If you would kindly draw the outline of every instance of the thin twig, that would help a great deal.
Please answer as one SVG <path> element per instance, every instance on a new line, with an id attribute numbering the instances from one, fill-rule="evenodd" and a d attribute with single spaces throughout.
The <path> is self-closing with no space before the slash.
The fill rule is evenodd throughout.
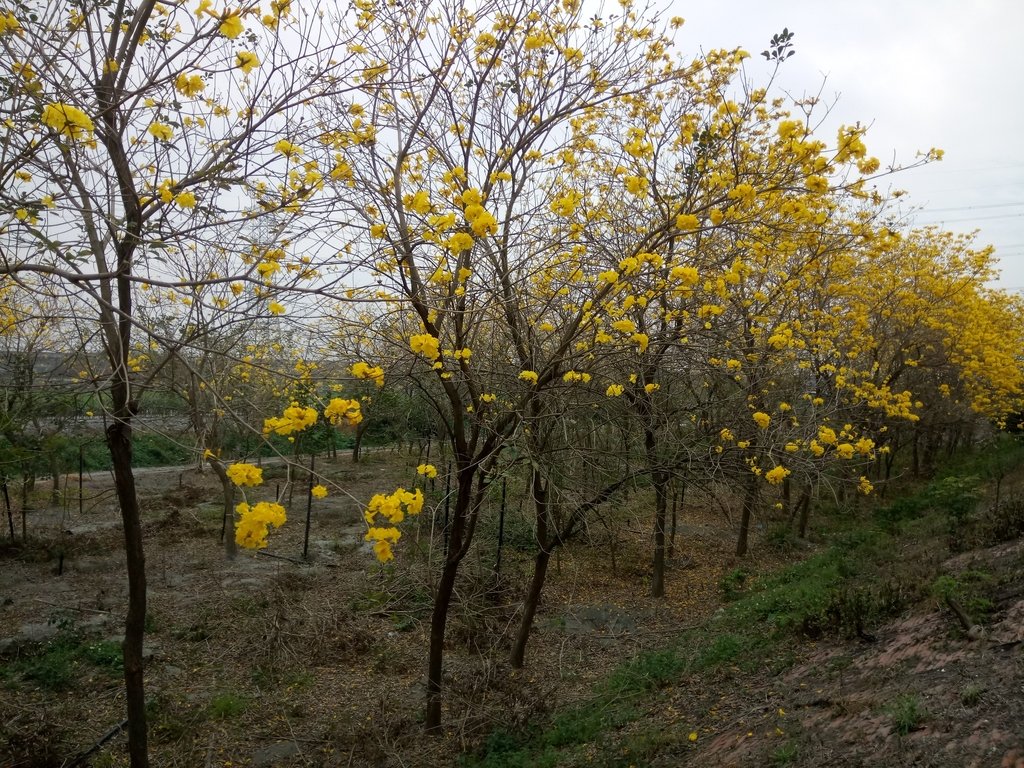
<path id="1" fill-rule="evenodd" d="M 63 610 L 95 613 L 108 615 L 112 615 L 111 611 L 70 606 L 66 606 L 50 602 L 42 599 L 34 598 L 33 601 L 42 604 Z"/>
<path id="2" fill-rule="evenodd" d="M 85 764 L 88 758 L 100 750 L 104 744 L 113 738 L 127 726 L 128 722 L 127 718 L 112 728 L 98 741 L 90 748 L 86 751 L 73 758 L 70 763 L 67 763 L 66 768 L 74 768 L 77 766 Z"/>

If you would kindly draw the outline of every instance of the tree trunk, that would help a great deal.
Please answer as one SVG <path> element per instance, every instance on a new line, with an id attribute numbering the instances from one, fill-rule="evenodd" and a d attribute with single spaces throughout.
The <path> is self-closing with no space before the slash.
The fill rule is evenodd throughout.
<path id="1" fill-rule="evenodd" d="M 657 467 L 656 437 L 652 428 L 645 428 L 645 452 L 655 494 L 653 573 L 652 577 L 651 592 L 652 597 L 665 597 L 666 528 L 667 512 L 667 497 L 668 473 Z"/>
<path id="2" fill-rule="evenodd" d="M 234 509 L 235 487 L 230 479 L 222 462 L 211 458 L 209 462 L 221 484 L 223 497 L 222 526 L 222 537 L 227 559 L 232 560 L 237 556 L 237 546 L 234 528 Z"/>
<path id="3" fill-rule="evenodd" d="M 442 714 L 442 698 L 443 650 L 446 624 L 459 563 L 458 561 L 450 558 L 445 563 L 435 597 L 431 619 L 427 682 L 427 700 L 425 728 L 429 734 L 437 735 L 441 734 Z"/>
<path id="4" fill-rule="evenodd" d="M 531 493 L 535 510 L 535 535 L 538 551 L 535 561 L 534 572 L 528 592 L 524 600 L 520 626 L 512 648 L 510 662 L 513 668 L 521 668 L 524 662 L 525 650 L 544 583 L 553 545 L 548 539 L 550 514 L 548 488 L 540 471 L 534 467 L 531 479 Z"/>
<path id="5" fill-rule="evenodd" d="M 677 514 L 681 499 L 685 500 L 685 483 L 680 490 L 673 488 L 672 499 L 672 507 L 670 529 L 668 548 L 668 557 L 670 561 L 675 555 L 675 544 L 677 529 Z"/>
<path id="6" fill-rule="evenodd" d="M 440 736 L 442 717 L 442 686 L 444 642 L 446 625 L 458 569 L 472 539 L 475 528 L 475 518 L 486 491 L 485 471 L 472 462 L 461 463 L 457 473 L 457 493 L 446 544 L 444 565 L 435 596 L 431 618 L 430 639 L 428 657 L 427 692 L 425 727 L 428 734 Z M 474 480 L 477 480 L 477 491 L 474 497 Z"/>
<path id="7" fill-rule="evenodd" d="M 802 539 L 806 538 L 808 524 L 809 520 L 810 500 L 810 486 L 806 486 L 803 491 L 798 505 L 799 511 L 799 519 L 798 536 Z"/>
<path id="8" fill-rule="evenodd" d="M 510 657 L 511 666 L 516 669 L 524 667 L 525 651 L 545 581 L 551 552 L 543 548 L 537 552 L 531 583 L 523 604 L 523 611 L 518 631 L 514 641 Z"/>
<path id="9" fill-rule="evenodd" d="M 143 646 L 147 596 L 143 540 L 139 506 L 132 467 L 132 433 L 125 395 L 128 388 L 121 383 L 114 383 L 115 420 L 107 429 L 108 447 L 111 455 L 124 532 L 129 594 L 124 640 L 122 644 L 126 693 L 128 745 L 131 768 L 149 768 L 143 668 Z"/>
<path id="10" fill-rule="evenodd" d="M 736 550 L 736 556 L 741 557 L 747 555 L 750 522 L 756 509 L 758 493 L 758 477 L 751 472 L 747 482 L 743 501 L 741 521 Z"/>
<path id="11" fill-rule="evenodd" d="M 362 441 L 367 427 L 367 422 L 365 420 L 356 426 L 355 437 L 352 449 L 352 462 L 357 464 L 360 460 L 361 448 Z"/>
<path id="12" fill-rule="evenodd" d="M 9 525 L 10 541 L 15 542 L 15 529 L 9 493 L 8 483 L 6 477 L 4 477 L 0 488 L 5 506 Z"/>
<path id="13" fill-rule="evenodd" d="M 55 506 L 59 505 L 61 500 L 60 495 L 61 488 L 60 483 L 61 468 L 59 455 L 57 451 L 51 449 L 49 452 L 49 459 L 50 469 L 53 479 L 51 494 L 51 505 Z"/>

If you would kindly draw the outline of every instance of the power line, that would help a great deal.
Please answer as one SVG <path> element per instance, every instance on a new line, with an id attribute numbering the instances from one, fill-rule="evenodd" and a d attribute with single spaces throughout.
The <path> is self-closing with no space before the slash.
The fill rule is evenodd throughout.
<path id="1" fill-rule="evenodd" d="M 942 224 L 979 221 L 1000 219 L 1013 218 L 1019 218 L 1024 217 L 1024 213 L 1016 214 L 1005 214 L 989 216 L 961 218 L 959 219 L 942 219 L 931 222 L 916 222 L 926 224 L 930 223 L 935 224 Z"/>
<path id="2" fill-rule="evenodd" d="M 963 206 L 940 208 L 923 208 L 921 213 L 950 212 L 955 212 L 967 210 L 975 210 L 1010 207 L 1024 206 L 1024 201 L 1019 202 L 1003 203 L 969 206 Z"/>

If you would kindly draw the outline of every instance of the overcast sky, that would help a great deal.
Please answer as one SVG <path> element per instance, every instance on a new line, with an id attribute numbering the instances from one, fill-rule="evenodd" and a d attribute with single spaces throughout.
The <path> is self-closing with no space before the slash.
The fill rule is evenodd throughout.
<path id="1" fill-rule="evenodd" d="M 672 0 L 668 15 L 684 16 L 686 24 L 675 36 L 681 50 L 688 54 L 703 49 L 740 46 L 752 52 L 746 71 L 755 82 L 764 82 L 772 69 L 760 55 L 774 33 L 789 27 L 797 53 L 784 64 L 777 83 L 795 96 L 814 94 L 825 83 L 823 99 L 839 98 L 829 126 L 859 121 L 872 126 L 866 140 L 869 152 L 883 161 L 913 162 L 916 151 L 937 147 L 946 151 L 944 161 L 894 176 L 892 187 L 908 190 L 911 202 L 926 208 L 916 216 L 917 223 L 944 223 L 946 229 L 968 232 L 980 228 L 978 243 L 996 245 L 1002 276 L 998 286 L 1024 290 L 1024 41 L 1024 3 L 1017 0 L 869 0 L 834 4 L 811 0 L 707 2 Z"/>

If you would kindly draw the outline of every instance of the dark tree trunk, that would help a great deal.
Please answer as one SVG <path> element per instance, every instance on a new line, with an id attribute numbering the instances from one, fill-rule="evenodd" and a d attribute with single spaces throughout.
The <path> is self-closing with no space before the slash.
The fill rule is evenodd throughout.
<path id="1" fill-rule="evenodd" d="M 425 727 L 428 734 L 441 735 L 442 712 L 443 658 L 446 625 L 458 570 L 475 530 L 475 518 L 486 490 L 485 471 L 467 462 L 468 466 L 459 469 L 457 473 L 458 489 L 451 521 L 444 565 L 435 596 L 431 618 L 428 663 Z M 474 480 L 478 482 L 474 497 Z"/>
<path id="2" fill-rule="evenodd" d="M 736 556 L 741 557 L 747 555 L 750 522 L 756 509 L 758 493 L 758 477 L 752 473 L 747 481 L 743 501 L 740 528 L 737 541 Z"/>
<path id="3" fill-rule="evenodd" d="M 520 626 L 514 641 L 510 657 L 510 662 L 513 668 L 521 668 L 524 662 L 525 650 L 544 584 L 553 544 L 549 540 L 549 527 L 550 515 L 548 489 L 540 472 L 534 468 L 531 481 L 531 493 L 535 510 L 535 535 L 538 548 L 532 580 L 523 604 L 523 610 L 520 620 Z"/>
<path id="4" fill-rule="evenodd" d="M 126 691 L 128 745 L 131 768 L 148 768 L 148 757 L 143 668 L 143 645 L 147 597 L 144 553 L 140 512 L 132 467 L 132 432 L 125 395 L 128 388 L 121 382 L 114 384 L 115 419 L 107 431 L 107 439 L 112 461 L 124 532 L 129 594 L 124 640 L 122 645 Z"/>
<path id="5" fill-rule="evenodd" d="M 360 461 L 362 441 L 367 427 L 367 423 L 365 420 L 356 425 L 355 436 L 352 449 L 352 462 L 357 463 Z"/>
<path id="6" fill-rule="evenodd" d="M 810 502 L 810 486 L 806 486 L 803 491 L 798 503 L 799 515 L 798 536 L 802 539 L 806 538 L 809 520 Z"/>
<path id="7" fill-rule="evenodd" d="M 222 485 L 223 502 L 222 515 L 222 539 L 227 559 L 232 560 L 237 556 L 237 544 L 235 540 L 234 511 L 235 486 L 230 479 L 222 462 L 211 458 L 209 462 Z"/>
<path id="8" fill-rule="evenodd" d="M 651 470 L 651 478 L 655 493 L 654 540 L 653 567 L 651 593 L 652 597 L 664 597 L 665 593 L 667 496 L 668 473 L 657 467 L 656 437 L 652 428 L 647 428 L 645 432 L 645 450 L 648 466 Z"/>
<path id="9" fill-rule="evenodd" d="M 61 466 L 60 465 L 60 458 L 56 450 L 49 450 L 49 460 L 53 481 L 50 501 L 53 506 L 59 505 L 61 500 L 60 495 L 61 488 L 60 483 Z"/>
<path id="10" fill-rule="evenodd" d="M 10 538 L 12 542 L 15 541 L 15 529 L 9 492 L 8 484 L 5 477 L 0 485 L 0 492 L 2 492 L 3 500 L 5 505 L 9 526 Z"/>
<path id="11" fill-rule="evenodd" d="M 540 549 L 535 558 L 534 570 L 529 589 L 524 600 L 523 610 L 518 631 L 514 641 L 510 657 L 511 666 L 518 669 L 523 667 L 525 658 L 525 652 L 542 591 L 545 583 L 551 552 L 545 549 Z"/>
<path id="12" fill-rule="evenodd" d="M 459 563 L 457 560 L 447 559 L 436 592 L 431 618 L 427 682 L 427 700 L 425 728 L 428 733 L 437 735 L 441 732 L 442 716 L 442 698 L 443 650 L 446 624 Z"/>
<path id="13" fill-rule="evenodd" d="M 20 492 L 21 522 L 21 530 L 22 542 L 27 541 L 27 518 L 28 514 L 31 510 L 31 495 L 34 489 L 35 481 L 35 476 L 30 468 L 26 467 L 23 470 Z"/>
<path id="14" fill-rule="evenodd" d="M 911 468 L 912 476 L 916 479 L 921 476 L 921 466 L 919 446 L 919 435 L 915 430 L 912 443 L 912 464 Z"/>

